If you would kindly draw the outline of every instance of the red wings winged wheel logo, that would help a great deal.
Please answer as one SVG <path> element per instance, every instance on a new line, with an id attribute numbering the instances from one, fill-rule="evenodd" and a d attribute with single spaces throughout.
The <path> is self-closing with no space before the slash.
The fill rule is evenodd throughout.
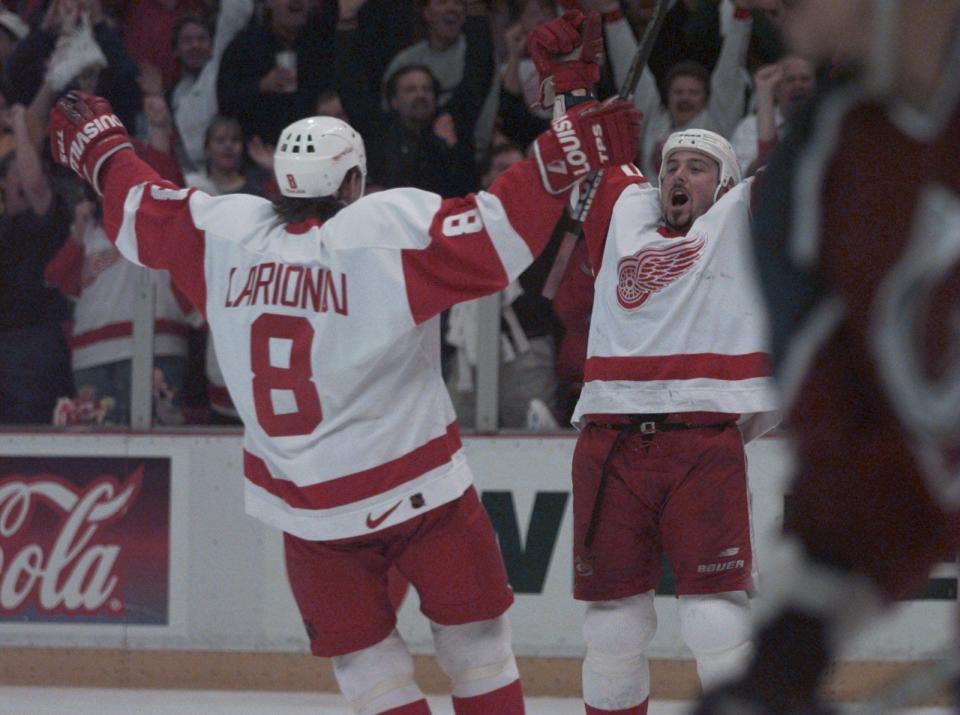
<path id="1" fill-rule="evenodd" d="M 674 282 L 687 272 L 700 259 L 705 243 L 702 234 L 687 239 L 644 249 L 631 256 L 623 257 L 618 264 L 618 275 L 617 296 L 619 304 L 626 310 L 636 310 L 645 303 L 652 293 L 659 292 Z"/>

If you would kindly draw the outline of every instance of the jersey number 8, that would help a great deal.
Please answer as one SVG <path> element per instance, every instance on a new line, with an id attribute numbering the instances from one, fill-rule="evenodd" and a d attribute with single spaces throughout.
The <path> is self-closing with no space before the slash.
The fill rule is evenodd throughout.
<path id="1" fill-rule="evenodd" d="M 483 228 L 478 211 L 476 209 L 472 209 L 458 214 L 449 215 L 444 218 L 441 229 L 444 236 L 451 237 L 479 232 Z"/>
<path id="2" fill-rule="evenodd" d="M 320 401 L 313 379 L 310 355 L 315 332 L 309 321 L 302 317 L 267 313 L 258 317 L 251 325 L 251 361 L 253 396 L 257 419 L 266 434 L 272 437 L 292 436 L 311 434 L 323 418 Z M 270 350 L 271 340 L 289 340 L 290 347 L 288 364 L 284 367 L 272 364 Z M 274 391 L 289 391 L 296 402 L 296 411 L 279 413 L 275 409 L 273 398 Z"/>

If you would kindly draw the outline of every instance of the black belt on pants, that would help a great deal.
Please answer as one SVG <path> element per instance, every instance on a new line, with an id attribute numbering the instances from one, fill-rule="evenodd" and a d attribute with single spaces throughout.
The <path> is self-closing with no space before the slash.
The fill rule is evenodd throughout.
<path id="1" fill-rule="evenodd" d="M 621 423 L 601 422 L 588 420 L 587 424 L 602 428 L 632 433 L 653 434 L 660 432 L 677 431 L 693 429 L 720 428 L 727 426 L 730 422 L 704 423 L 672 422 L 665 421 L 671 416 L 667 413 L 659 414 L 630 414 L 625 416 L 631 421 Z"/>
<path id="2" fill-rule="evenodd" d="M 649 440 L 655 433 L 696 429 L 724 428 L 731 422 L 703 423 L 671 422 L 664 421 L 671 415 L 664 413 L 662 414 L 627 414 L 630 421 L 621 423 L 600 422 L 587 420 L 587 424 L 605 429 L 612 429 L 618 432 L 604 460 L 587 531 L 584 540 L 584 546 L 589 549 L 594 538 L 599 519 L 609 464 L 621 441 L 628 434 L 644 434 Z"/>

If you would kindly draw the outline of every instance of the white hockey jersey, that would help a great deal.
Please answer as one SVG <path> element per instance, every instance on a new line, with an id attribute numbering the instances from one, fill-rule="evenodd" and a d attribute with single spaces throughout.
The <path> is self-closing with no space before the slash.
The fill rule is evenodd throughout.
<path id="1" fill-rule="evenodd" d="M 83 253 L 81 272 L 81 290 L 74 311 L 73 333 L 70 340 L 72 368 L 78 370 L 133 358 L 133 297 L 140 284 L 152 283 L 156 289 L 154 356 L 186 356 L 189 327 L 197 315 L 185 301 L 181 301 L 172 288 L 169 274 L 165 271 L 149 271 L 126 260 L 109 240 L 99 223 L 91 221 L 82 237 Z"/>
<path id="2" fill-rule="evenodd" d="M 685 235 L 673 233 L 664 228 L 659 193 L 631 166 L 607 171 L 584 227 L 596 279 L 583 389 L 572 419 L 576 425 L 588 414 L 711 412 L 740 414 L 745 439 L 753 438 L 777 424 L 779 400 L 768 362 L 766 317 L 750 254 L 750 202 L 752 179 L 739 183 L 696 221 Z"/>
<path id="3" fill-rule="evenodd" d="M 306 539 L 328 540 L 369 533 L 406 520 L 459 497 L 472 482 L 449 397 L 440 375 L 439 313 L 453 304 L 503 289 L 542 251 L 565 202 L 544 192 L 534 163 L 522 162 L 498 179 L 489 191 L 450 201 L 416 189 L 397 189 L 371 195 L 345 209 L 325 224 L 282 225 L 267 200 L 245 195 L 210 196 L 194 189 L 177 189 L 163 182 L 129 151 L 112 157 L 104 175 L 107 232 L 125 256 L 146 266 L 166 269 L 208 319 L 225 380 L 245 425 L 246 511 L 267 523 Z"/>

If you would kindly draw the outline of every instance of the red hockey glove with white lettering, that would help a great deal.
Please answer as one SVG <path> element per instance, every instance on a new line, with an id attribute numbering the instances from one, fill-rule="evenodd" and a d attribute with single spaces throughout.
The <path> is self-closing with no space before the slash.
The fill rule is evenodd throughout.
<path id="1" fill-rule="evenodd" d="M 550 128 L 535 141 L 534 153 L 546 192 L 559 195 L 569 190 L 591 172 L 605 167 L 616 166 L 632 161 L 639 147 L 642 115 L 632 103 L 612 98 L 602 103 L 592 101 L 577 105 L 565 114 L 553 120 Z"/>
<path id="2" fill-rule="evenodd" d="M 57 102 L 51 110 L 50 119 L 50 133 L 51 151 L 56 162 L 71 169 L 93 186 L 98 195 L 102 195 L 98 181 L 98 173 L 107 158 L 123 148 L 133 148 L 128 133 L 105 99 L 77 91 L 71 91 Z"/>
<path id="3" fill-rule="evenodd" d="M 538 26 L 531 31 L 528 38 L 528 51 L 537 70 L 541 88 L 540 97 L 541 106 L 548 107 L 552 106 L 554 96 L 580 89 L 590 92 L 600 77 L 599 60 L 603 47 L 600 15 L 593 11 L 584 16 L 579 10 L 569 10 L 561 17 Z"/>

